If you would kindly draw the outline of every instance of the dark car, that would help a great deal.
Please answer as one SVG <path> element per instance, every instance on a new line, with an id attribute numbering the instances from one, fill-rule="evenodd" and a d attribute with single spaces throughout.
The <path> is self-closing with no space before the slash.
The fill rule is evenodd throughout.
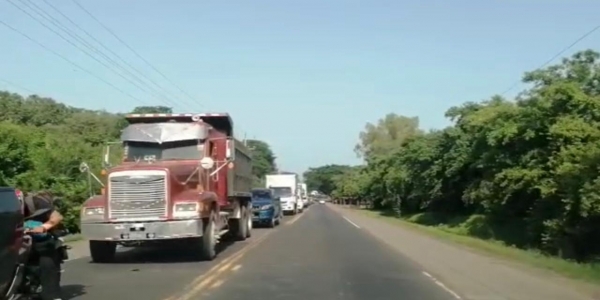
<path id="1" fill-rule="evenodd" d="M 281 202 L 279 198 L 274 196 L 272 190 L 264 188 L 266 189 L 252 189 L 252 200 L 253 222 L 259 224 L 265 224 L 270 227 L 274 227 L 280 223 L 282 218 Z"/>
<path id="2" fill-rule="evenodd" d="M 21 203 L 14 188 L 6 187 L 0 187 L 0 298 L 5 297 L 10 291 L 13 279 L 17 273 L 17 267 L 21 259 L 21 252 L 23 244 L 24 217 L 21 207 Z"/>

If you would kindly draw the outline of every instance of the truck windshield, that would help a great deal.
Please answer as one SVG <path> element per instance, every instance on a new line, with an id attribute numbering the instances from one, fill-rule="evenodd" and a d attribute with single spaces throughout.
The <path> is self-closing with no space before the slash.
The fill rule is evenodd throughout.
<path id="1" fill-rule="evenodd" d="M 291 197 L 292 195 L 292 189 L 289 187 L 272 187 L 270 188 L 273 192 L 273 196 L 276 197 L 282 197 L 280 198 L 287 197 Z"/>
<path id="2" fill-rule="evenodd" d="M 252 191 L 252 198 L 257 199 L 271 199 L 271 194 L 269 191 L 261 190 L 256 190 Z"/>
<path id="3" fill-rule="evenodd" d="M 127 151 L 126 161 L 143 161 L 166 160 L 176 160 L 197 159 L 201 159 L 203 156 L 204 149 L 202 144 L 198 144 L 198 140 L 189 140 L 185 141 L 181 141 L 164 143 L 160 144 L 156 143 L 136 142 L 129 141 L 125 143 Z"/>

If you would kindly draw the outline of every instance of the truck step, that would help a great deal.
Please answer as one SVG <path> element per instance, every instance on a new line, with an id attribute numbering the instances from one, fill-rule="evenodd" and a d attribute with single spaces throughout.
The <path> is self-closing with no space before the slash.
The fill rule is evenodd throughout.
<path id="1" fill-rule="evenodd" d="M 217 243 L 220 242 L 221 237 L 222 237 L 230 230 L 228 229 L 224 229 L 223 231 L 222 229 L 216 237 Z"/>

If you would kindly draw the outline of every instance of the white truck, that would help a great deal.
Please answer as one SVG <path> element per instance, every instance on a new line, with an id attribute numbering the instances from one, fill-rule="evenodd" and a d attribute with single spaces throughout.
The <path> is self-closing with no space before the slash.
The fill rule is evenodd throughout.
<path id="1" fill-rule="evenodd" d="M 295 215 L 296 214 L 303 211 L 304 206 L 298 194 L 298 174 L 288 173 L 286 174 L 272 174 L 266 175 L 266 188 L 271 189 L 273 192 L 274 197 L 279 197 L 281 202 L 281 208 L 284 213 Z"/>
<path id="2" fill-rule="evenodd" d="M 306 207 L 309 205 L 308 193 L 307 188 L 307 184 L 305 183 L 301 183 L 298 185 L 299 193 L 300 197 L 303 203 L 303 206 Z"/>

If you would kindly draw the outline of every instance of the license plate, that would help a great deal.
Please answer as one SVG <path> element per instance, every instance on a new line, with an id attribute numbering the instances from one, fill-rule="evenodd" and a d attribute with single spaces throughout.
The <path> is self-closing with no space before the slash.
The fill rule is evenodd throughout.
<path id="1" fill-rule="evenodd" d="M 133 240 L 147 239 L 146 238 L 146 233 L 144 232 L 129 232 L 129 238 Z"/>

